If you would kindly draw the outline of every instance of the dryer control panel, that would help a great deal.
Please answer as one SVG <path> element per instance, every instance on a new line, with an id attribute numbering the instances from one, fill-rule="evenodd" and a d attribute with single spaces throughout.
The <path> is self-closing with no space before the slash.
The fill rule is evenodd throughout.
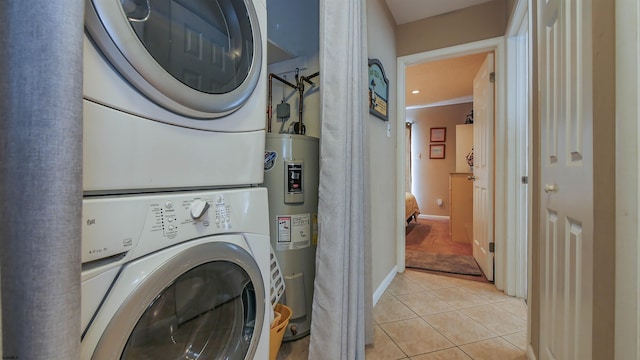
<path id="1" fill-rule="evenodd" d="M 97 260 L 125 254 L 127 261 L 178 243 L 206 236 L 227 233 L 252 233 L 269 235 L 267 193 L 265 188 L 251 188 L 246 189 L 211 191 L 191 191 L 133 196 L 116 196 L 87 198 L 83 199 L 82 264 Z"/>

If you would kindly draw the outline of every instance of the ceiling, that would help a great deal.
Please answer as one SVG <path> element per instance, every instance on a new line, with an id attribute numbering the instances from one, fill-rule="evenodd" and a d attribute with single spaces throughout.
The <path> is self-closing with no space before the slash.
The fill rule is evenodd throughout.
<path id="1" fill-rule="evenodd" d="M 468 7 L 492 1 L 493 0 L 385 0 L 394 18 L 397 25 L 398 25 L 438 15 Z"/>
<path id="2" fill-rule="evenodd" d="M 473 93 L 473 80 L 487 53 L 481 53 L 460 57 L 430 62 L 407 67 L 405 82 L 405 103 L 408 109 L 415 108 L 439 106 L 460 103 L 471 102 Z M 413 90 L 419 90 L 419 94 L 412 94 Z"/>
<path id="3" fill-rule="evenodd" d="M 438 106 L 460 103 L 471 102 L 473 91 L 473 79 L 487 53 L 482 53 L 410 66 L 406 69 L 405 90 L 405 101 L 407 109 Z M 385 0 L 388 7 L 398 25 L 454 11 L 492 1 L 493 0 Z M 420 90 L 419 94 L 413 94 L 412 90 Z"/>

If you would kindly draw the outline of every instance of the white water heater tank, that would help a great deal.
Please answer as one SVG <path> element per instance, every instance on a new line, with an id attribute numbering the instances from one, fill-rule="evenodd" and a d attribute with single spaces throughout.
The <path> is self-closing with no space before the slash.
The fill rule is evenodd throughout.
<path id="1" fill-rule="evenodd" d="M 319 144 L 317 138 L 295 134 L 280 134 L 266 133 L 264 186 L 268 189 L 271 244 L 278 261 L 285 283 L 285 290 L 281 302 L 292 309 L 292 314 L 284 336 L 284 341 L 294 340 L 305 336 L 309 333 L 311 322 L 311 312 L 315 271 L 315 259 L 318 233 L 317 228 L 317 219 L 319 172 Z"/>

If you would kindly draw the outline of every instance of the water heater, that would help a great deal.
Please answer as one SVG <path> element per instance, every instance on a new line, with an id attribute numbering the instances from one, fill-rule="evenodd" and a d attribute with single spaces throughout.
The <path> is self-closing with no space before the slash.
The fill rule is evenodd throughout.
<path id="1" fill-rule="evenodd" d="M 294 340 L 309 334 L 315 272 L 315 260 L 317 241 L 317 217 L 319 174 L 319 144 L 317 138 L 295 134 L 279 134 L 267 133 L 265 146 L 264 185 L 268 189 L 269 201 L 270 233 L 271 243 L 280 266 L 285 283 L 285 292 L 280 301 L 292 309 L 292 314 L 284 336 L 285 341 Z"/>

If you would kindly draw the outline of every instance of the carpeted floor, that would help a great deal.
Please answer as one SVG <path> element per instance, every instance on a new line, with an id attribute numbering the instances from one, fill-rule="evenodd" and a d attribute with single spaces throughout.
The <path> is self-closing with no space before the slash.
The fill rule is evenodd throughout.
<path id="1" fill-rule="evenodd" d="M 442 272 L 477 281 L 487 281 L 479 268 L 472 255 L 472 247 L 470 243 L 460 243 L 450 240 L 449 233 L 449 220 L 418 219 L 418 223 L 413 221 L 406 227 L 406 266 L 427 271 Z"/>
<path id="2" fill-rule="evenodd" d="M 406 256 L 406 267 L 430 270 L 435 271 L 446 272 L 454 274 L 479 276 L 483 276 L 473 256 L 432 253 L 416 250 L 407 249 L 405 254 Z"/>
<path id="3" fill-rule="evenodd" d="M 472 255 L 472 248 L 470 243 L 461 243 L 450 240 L 449 235 L 449 220 L 444 220 L 418 219 L 417 223 L 412 221 L 406 229 L 406 249 L 416 250 L 432 253 L 460 255 Z"/>

